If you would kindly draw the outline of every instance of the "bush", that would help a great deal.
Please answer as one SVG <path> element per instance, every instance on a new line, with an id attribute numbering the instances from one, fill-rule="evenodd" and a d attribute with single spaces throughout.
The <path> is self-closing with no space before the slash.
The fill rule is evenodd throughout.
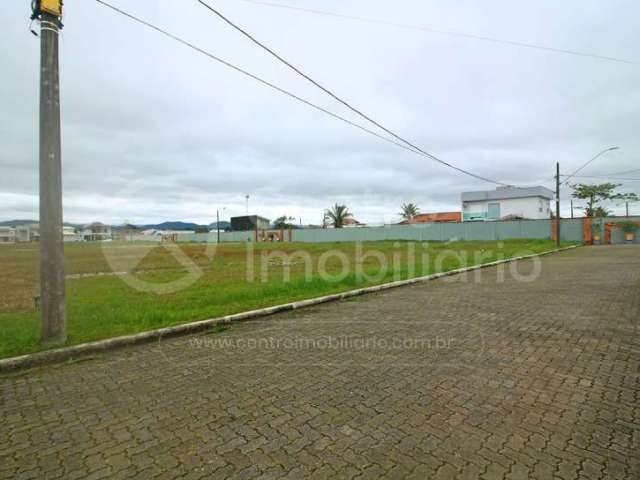
<path id="1" fill-rule="evenodd" d="M 638 229 L 638 225 L 636 223 L 629 221 L 625 221 L 621 222 L 618 222 L 617 225 L 623 232 L 628 233 L 634 233 Z"/>

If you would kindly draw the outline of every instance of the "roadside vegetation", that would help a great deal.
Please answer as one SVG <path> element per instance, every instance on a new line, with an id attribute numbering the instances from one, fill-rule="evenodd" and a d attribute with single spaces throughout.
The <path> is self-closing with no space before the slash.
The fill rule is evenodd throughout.
<path id="1" fill-rule="evenodd" d="M 356 244 L 352 242 L 334 243 L 222 244 L 212 251 L 204 244 L 180 244 L 171 248 L 179 248 L 192 263 L 186 269 L 165 246 L 114 242 L 107 244 L 86 243 L 65 245 L 67 300 L 68 345 L 139 332 L 347 290 L 506 258 L 555 249 L 554 242 L 546 240 L 508 240 L 501 242 L 438 242 L 420 243 L 385 241 Z M 39 315 L 36 298 L 39 290 L 38 244 L 0 245 L 0 358 L 43 350 L 39 340 Z M 178 281 L 188 274 L 189 268 L 198 272 L 196 281 L 169 293 L 157 294 L 152 287 Z M 132 279 L 137 281 L 135 289 L 131 284 Z M 381 268 L 381 259 L 387 268 Z"/>

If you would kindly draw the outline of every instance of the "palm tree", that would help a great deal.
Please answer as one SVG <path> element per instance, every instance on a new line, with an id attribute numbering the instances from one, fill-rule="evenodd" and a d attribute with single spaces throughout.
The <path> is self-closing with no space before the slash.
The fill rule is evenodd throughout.
<path id="1" fill-rule="evenodd" d="M 294 217 L 285 215 L 280 217 L 279 217 L 275 220 L 273 225 L 275 229 L 285 229 L 294 227 L 293 223 L 292 223 L 295 219 Z"/>
<path id="2" fill-rule="evenodd" d="M 402 220 L 410 221 L 419 213 L 419 209 L 416 204 L 412 203 L 404 203 L 401 205 L 401 209 L 400 216 L 404 219 Z"/>
<path id="3" fill-rule="evenodd" d="M 342 228 L 344 225 L 346 219 L 352 217 L 352 214 L 348 210 L 348 208 L 344 205 L 340 205 L 336 203 L 335 205 L 325 212 L 325 217 L 334 228 Z"/>

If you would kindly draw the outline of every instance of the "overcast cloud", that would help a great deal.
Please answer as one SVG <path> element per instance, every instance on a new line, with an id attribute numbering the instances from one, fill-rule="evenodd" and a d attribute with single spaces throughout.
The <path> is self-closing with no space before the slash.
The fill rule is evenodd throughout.
<path id="1" fill-rule="evenodd" d="M 250 211 L 271 218 L 286 214 L 317 225 L 324 209 L 336 202 L 346 203 L 359 220 L 378 223 L 396 221 L 400 202 L 415 201 L 424 212 L 459 209 L 459 192 L 494 188 L 356 130 L 260 85 L 89 0 L 66 0 L 65 26 L 61 38 L 61 75 L 65 221 L 75 222 L 148 223 L 166 220 L 214 222 L 216 208 L 226 207 L 222 218 L 245 213 L 245 193 L 250 195 Z M 567 174 L 610 145 L 621 146 L 580 173 L 595 175 L 640 168 L 640 65 L 629 65 L 321 16 L 251 4 L 240 0 L 219 0 L 214 5 L 283 56 L 375 118 L 449 162 L 509 184 L 552 186 L 556 160 Z M 467 0 L 453 1 L 299 0 L 294 5 L 589 52 L 640 61 L 640 6 L 637 1 Z M 3 75 L 0 168 L 0 219 L 37 218 L 37 136 L 39 41 L 28 32 L 28 0 L 4 4 L 4 32 L 0 52 Z M 112 1 L 115 5 L 135 13 L 263 77 L 356 121 L 356 117 L 232 30 L 194 0 Z M 640 191 L 640 182 L 626 182 L 624 191 Z"/>

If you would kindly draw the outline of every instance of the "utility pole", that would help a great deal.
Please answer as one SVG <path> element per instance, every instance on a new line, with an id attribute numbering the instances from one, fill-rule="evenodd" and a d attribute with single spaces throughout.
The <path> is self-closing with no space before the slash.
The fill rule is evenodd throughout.
<path id="1" fill-rule="evenodd" d="M 557 162 L 556 167 L 556 244 L 559 248 L 560 244 L 560 234 L 561 232 L 560 221 L 560 171 L 559 162 Z"/>
<path id="2" fill-rule="evenodd" d="M 39 163 L 39 189 L 40 253 L 41 338 L 44 343 L 63 343 L 66 339 L 65 289 L 63 235 L 61 154 L 61 139 L 58 52 L 58 35 L 61 27 L 62 7 L 62 0 L 37 0 L 34 4 L 32 19 L 40 19 L 41 58 L 40 79 Z"/>
<path id="3" fill-rule="evenodd" d="M 629 217 L 629 202 L 627 201 L 625 202 L 626 212 L 626 217 Z"/>
<path id="4" fill-rule="evenodd" d="M 249 200 L 250 196 L 247 194 L 246 196 L 245 194 L 246 204 L 246 214 L 248 217 L 249 213 Z"/>
<path id="5" fill-rule="evenodd" d="M 216 221 L 217 239 L 217 244 L 221 243 L 220 242 L 220 236 L 219 217 L 219 209 L 217 209 L 216 212 Z"/>
<path id="6" fill-rule="evenodd" d="M 571 208 L 571 216 L 572 220 L 574 218 L 574 214 L 573 199 L 570 200 Z"/>

